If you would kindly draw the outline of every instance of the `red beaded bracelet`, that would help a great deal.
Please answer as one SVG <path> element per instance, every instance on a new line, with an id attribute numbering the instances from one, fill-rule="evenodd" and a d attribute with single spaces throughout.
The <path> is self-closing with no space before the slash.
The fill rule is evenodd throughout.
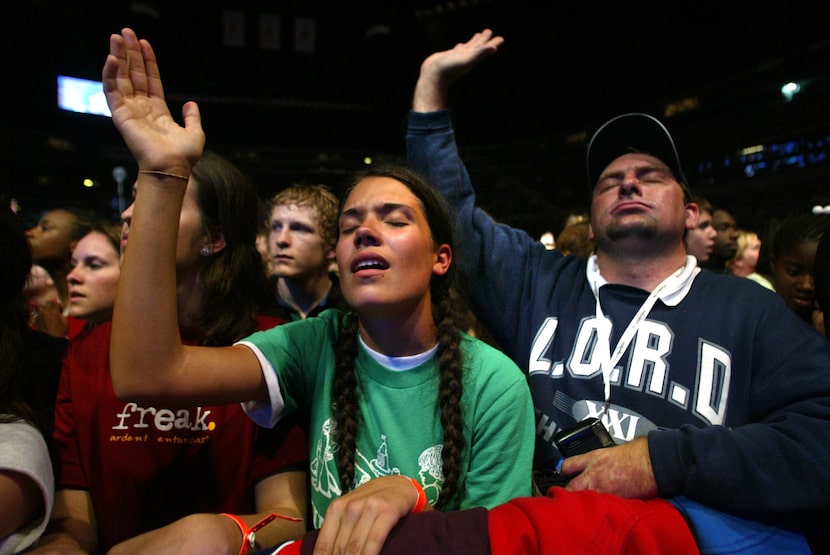
<path id="1" fill-rule="evenodd" d="M 253 525 L 249 528 L 245 522 L 239 516 L 228 513 L 221 513 L 220 516 L 224 516 L 233 520 L 241 530 L 243 537 L 242 544 L 238 555 L 246 555 L 251 549 L 255 548 L 255 533 L 260 529 L 275 519 L 278 518 L 295 522 L 301 522 L 302 518 L 291 517 L 275 513 L 271 513 L 264 518 Z"/>
<path id="2" fill-rule="evenodd" d="M 418 497 L 411 511 L 413 513 L 418 513 L 422 511 L 427 501 L 425 492 L 420 484 L 413 478 L 407 477 L 410 481 L 415 489 Z"/>

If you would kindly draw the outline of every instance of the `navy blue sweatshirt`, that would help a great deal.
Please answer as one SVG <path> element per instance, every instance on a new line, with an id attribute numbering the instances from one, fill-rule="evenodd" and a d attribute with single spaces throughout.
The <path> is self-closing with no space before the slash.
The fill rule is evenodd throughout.
<path id="1" fill-rule="evenodd" d="M 796 317 L 776 294 L 745 278 L 694 269 L 669 293 L 658 300 L 611 374 L 610 407 L 602 419 L 618 444 L 646 434 L 653 469 L 661 497 L 684 496 L 717 509 L 763 520 L 827 511 L 830 506 L 830 341 Z M 463 282 L 470 288 L 472 309 L 507 354 L 527 373 L 537 414 L 537 467 L 550 467 L 560 457 L 551 440 L 555 432 L 589 415 L 599 415 L 605 402 L 604 381 L 596 353 L 596 300 L 588 279 L 590 262 L 547 249 L 525 232 L 497 222 L 475 206 L 475 192 L 457 150 L 448 110 L 424 114 L 411 112 L 406 140 L 409 165 L 427 177 L 455 209 L 461 246 L 455 254 Z M 602 309 L 612 324 L 611 348 L 650 292 L 629 286 L 608 284 L 598 288 Z"/>

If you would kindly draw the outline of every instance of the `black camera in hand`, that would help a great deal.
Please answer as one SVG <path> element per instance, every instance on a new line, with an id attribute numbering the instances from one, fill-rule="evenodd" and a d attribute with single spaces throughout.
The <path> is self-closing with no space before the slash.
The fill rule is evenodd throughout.
<path id="1" fill-rule="evenodd" d="M 553 441 L 563 457 L 568 457 L 589 452 L 595 449 L 614 446 L 615 442 L 600 420 L 594 417 L 589 417 L 573 426 L 559 431 L 554 437 Z"/>
<path id="2" fill-rule="evenodd" d="M 564 458 L 589 452 L 595 449 L 614 446 L 615 442 L 600 420 L 594 417 L 590 417 L 568 428 L 561 430 L 554 436 L 553 441 L 563 458 L 556 469 L 545 469 L 534 472 L 534 482 L 536 494 L 543 495 L 553 486 L 565 486 L 571 478 L 559 475 L 559 469 Z"/>

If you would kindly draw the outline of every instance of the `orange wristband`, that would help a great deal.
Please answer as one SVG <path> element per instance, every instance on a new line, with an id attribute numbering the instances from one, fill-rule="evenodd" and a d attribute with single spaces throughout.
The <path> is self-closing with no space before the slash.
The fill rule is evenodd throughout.
<path id="1" fill-rule="evenodd" d="M 407 477 L 415 489 L 418 497 L 410 513 L 418 513 L 422 511 L 427 501 L 425 492 L 420 484 L 414 479 L 410 477 Z"/>
<path id="2" fill-rule="evenodd" d="M 255 533 L 260 529 L 272 521 L 276 518 L 297 522 L 303 521 L 301 518 L 291 517 L 275 513 L 271 513 L 259 521 L 249 528 L 245 522 L 239 516 L 228 513 L 221 513 L 220 516 L 224 516 L 233 520 L 241 530 L 243 537 L 242 544 L 238 555 L 246 555 L 251 549 L 255 548 Z"/>

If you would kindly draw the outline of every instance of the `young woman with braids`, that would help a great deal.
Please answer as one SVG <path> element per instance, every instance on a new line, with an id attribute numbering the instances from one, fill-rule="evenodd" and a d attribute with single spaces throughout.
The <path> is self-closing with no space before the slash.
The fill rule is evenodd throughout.
<path id="1" fill-rule="evenodd" d="M 314 552 L 378 552 L 385 537 L 401 516 L 427 505 L 446 510 L 494 505 L 531 492 L 530 474 L 534 429 L 532 405 L 524 375 L 505 356 L 485 343 L 459 332 L 448 317 L 453 248 L 451 220 L 443 203 L 419 177 L 402 168 L 381 168 L 359 176 L 342 199 L 336 253 L 343 295 L 353 312 L 326 310 L 318 316 L 257 333 L 230 347 L 183 346 L 176 326 L 175 269 L 177 221 L 189 175 L 202 154 L 205 138 L 197 105 L 190 101 L 183 106 L 184 127 L 174 121 L 165 102 L 155 55 L 149 43 L 127 28 L 112 37 L 102 79 L 114 122 L 140 167 L 128 250 L 123 260 L 112 330 L 111 369 L 115 394 L 126 399 L 183 405 L 243 402 L 250 417 L 267 426 L 289 413 L 301 411 L 309 416 L 310 484 L 314 526 L 322 526 Z"/>

